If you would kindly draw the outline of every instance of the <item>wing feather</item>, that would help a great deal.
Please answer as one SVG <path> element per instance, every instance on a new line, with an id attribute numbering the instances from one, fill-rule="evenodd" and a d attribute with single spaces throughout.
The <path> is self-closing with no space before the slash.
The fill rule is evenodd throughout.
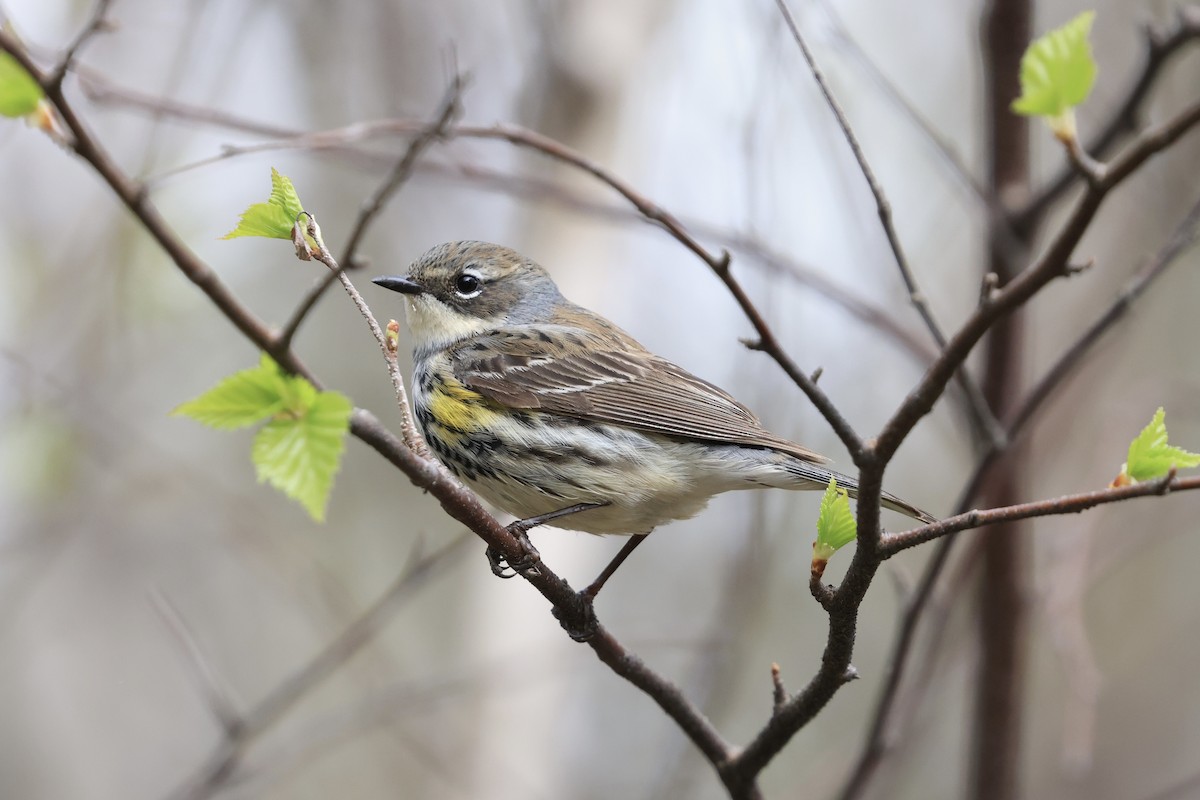
<path id="1" fill-rule="evenodd" d="M 771 448 L 817 463 L 827 460 L 814 452 L 766 431 L 756 416 L 722 389 L 649 352 L 609 323 L 598 333 L 571 326 L 557 326 L 556 337 L 534 337 L 519 329 L 500 329 L 460 344 L 451 355 L 456 378 L 469 388 L 511 408 L 534 409 L 681 438 Z"/>

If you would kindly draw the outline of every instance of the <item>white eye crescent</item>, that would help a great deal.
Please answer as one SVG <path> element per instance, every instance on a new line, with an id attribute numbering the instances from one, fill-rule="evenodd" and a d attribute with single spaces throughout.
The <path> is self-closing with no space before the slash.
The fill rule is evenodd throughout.
<path id="1" fill-rule="evenodd" d="M 483 286 L 483 281 L 479 273 L 475 270 L 469 268 L 464 270 L 455 278 L 454 285 L 455 294 L 462 299 L 470 299 L 476 297 L 482 292 Z"/>

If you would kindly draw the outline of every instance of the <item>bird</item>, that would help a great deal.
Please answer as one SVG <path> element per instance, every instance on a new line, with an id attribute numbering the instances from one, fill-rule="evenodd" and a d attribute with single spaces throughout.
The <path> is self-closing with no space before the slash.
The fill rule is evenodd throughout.
<path id="1" fill-rule="evenodd" d="M 828 460 L 811 449 L 768 431 L 751 410 L 722 389 L 649 350 L 611 321 L 563 297 L 546 268 L 511 248 L 480 241 L 455 241 L 434 246 L 411 264 L 406 275 L 375 277 L 374 283 L 406 296 L 406 317 L 413 348 L 412 400 L 414 417 L 434 456 L 480 497 L 517 519 L 517 533 L 549 521 L 564 529 L 632 537 L 588 591 L 593 597 L 624 558 L 656 527 L 700 513 L 713 496 L 731 490 L 762 488 L 825 490 L 832 480 L 857 497 L 858 481 L 825 467 Z M 936 521 L 933 516 L 886 492 L 881 504 L 924 523 Z"/>

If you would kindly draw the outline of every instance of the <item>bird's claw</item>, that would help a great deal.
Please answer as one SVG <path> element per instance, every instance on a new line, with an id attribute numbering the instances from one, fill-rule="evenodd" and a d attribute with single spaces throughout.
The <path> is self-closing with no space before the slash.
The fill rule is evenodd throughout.
<path id="1" fill-rule="evenodd" d="M 493 574 L 502 579 L 509 579 L 519 574 L 524 574 L 528 577 L 535 577 L 541 574 L 535 567 L 540 560 L 540 554 L 529 539 L 527 533 L 527 529 L 520 519 L 507 527 L 508 531 L 518 542 L 524 554 L 519 558 L 510 560 L 498 549 L 490 546 L 486 549 L 485 553 Z"/>

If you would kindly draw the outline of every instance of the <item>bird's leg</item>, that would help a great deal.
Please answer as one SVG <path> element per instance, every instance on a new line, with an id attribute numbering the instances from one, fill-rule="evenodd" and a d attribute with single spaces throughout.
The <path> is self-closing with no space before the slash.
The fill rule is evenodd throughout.
<path id="1" fill-rule="evenodd" d="M 533 528 L 560 518 L 591 509 L 601 507 L 609 503 L 590 503 L 584 502 L 543 514 L 515 521 L 506 526 L 507 531 L 516 538 L 524 551 L 524 555 L 514 563 L 509 563 L 502 553 L 490 546 L 485 551 L 493 574 L 498 577 L 507 579 L 532 568 L 540 559 L 540 555 L 528 537 L 528 531 Z"/>
<path id="2" fill-rule="evenodd" d="M 605 583 L 628 557 L 645 539 L 648 534 L 635 534 L 628 539 L 622 548 L 603 570 L 597 578 L 580 593 L 593 601 Z"/>
<path id="3" fill-rule="evenodd" d="M 583 590 L 577 593 L 575 598 L 577 605 L 570 609 L 561 611 L 555 607 L 554 614 L 573 640 L 580 642 L 586 642 L 594 636 L 599 624 L 594 612 L 594 599 L 606 582 L 633 551 L 649 534 L 638 534 L 630 537 L 616 555 L 593 582 Z"/>

